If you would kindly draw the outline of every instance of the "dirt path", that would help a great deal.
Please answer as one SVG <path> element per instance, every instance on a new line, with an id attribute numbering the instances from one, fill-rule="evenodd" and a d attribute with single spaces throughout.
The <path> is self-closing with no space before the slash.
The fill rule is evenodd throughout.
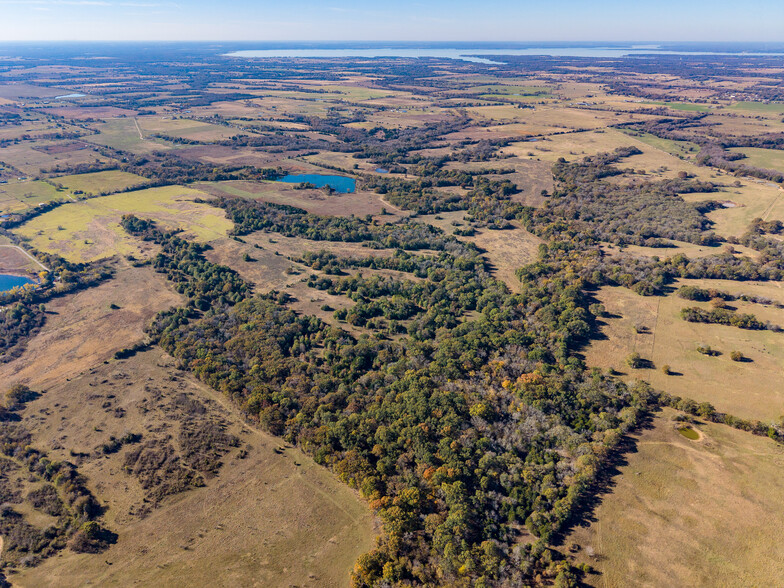
<path id="1" fill-rule="evenodd" d="M 781 195 L 781 192 L 784 192 L 783 188 L 779 187 L 778 190 L 779 192 L 767 208 L 762 216 L 763 221 L 767 221 L 769 216 L 773 209 L 775 205 L 778 201 Z"/>
<path id="2" fill-rule="evenodd" d="M 0 245 L 0 247 L 4 247 L 11 248 L 15 249 L 19 251 L 46 271 L 51 272 L 51 269 L 47 267 L 26 251 L 22 248 L 18 246 L 14 245 Z"/>
<path id="3" fill-rule="evenodd" d="M 144 137 L 142 131 L 139 126 L 137 118 L 134 117 L 134 122 L 137 130 L 139 134 L 140 139 L 144 141 Z"/>
<path id="4" fill-rule="evenodd" d="M 406 216 L 410 215 L 411 211 L 404 210 L 390 203 L 386 200 L 380 196 L 379 201 L 385 206 L 390 208 L 399 214 Z"/>

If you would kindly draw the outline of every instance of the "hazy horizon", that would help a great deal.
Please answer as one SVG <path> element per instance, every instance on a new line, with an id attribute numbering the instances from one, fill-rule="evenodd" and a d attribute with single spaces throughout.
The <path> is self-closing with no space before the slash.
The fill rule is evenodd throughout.
<path id="1" fill-rule="evenodd" d="M 669 0 L 635 3 L 606 0 L 591 4 L 570 0 L 560 0 L 549 3 L 516 3 L 506 0 L 489 3 L 435 1 L 426 3 L 405 0 L 392 6 L 372 7 L 355 0 L 336 1 L 326 5 L 294 0 L 282 6 L 278 3 L 231 0 L 217 4 L 203 0 L 189 2 L 108 0 L 0 0 L 4 15 L 0 28 L 0 42 L 27 41 L 177 41 L 211 42 L 239 39 L 245 42 L 357 42 L 383 40 L 422 42 L 565 42 L 784 42 L 781 24 L 784 20 L 784 4 L 773 0 L 752 0 L 743 4 L 697 0 L 686 3 Z"/>

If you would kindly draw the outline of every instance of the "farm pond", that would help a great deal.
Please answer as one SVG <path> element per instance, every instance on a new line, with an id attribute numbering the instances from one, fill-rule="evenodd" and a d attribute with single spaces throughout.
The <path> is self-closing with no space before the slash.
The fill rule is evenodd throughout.
<path id="1" fill-rule="evenodd" d="M 0 293 L 9 291 L 16 287 L 34 283 L 34 281 L 25 277 L 6 274 L 0 274 Z"/>
<path id="2" fill-rule="evenodd" d="M 329 186 L 339 193 L 353 193 L 356 188 L 356 180 L 349 177 L 333 175 L 307 174 L 289 174 L 279 180 L 283 182 L 296 184 L 309 183 L 319 188 Z"/>

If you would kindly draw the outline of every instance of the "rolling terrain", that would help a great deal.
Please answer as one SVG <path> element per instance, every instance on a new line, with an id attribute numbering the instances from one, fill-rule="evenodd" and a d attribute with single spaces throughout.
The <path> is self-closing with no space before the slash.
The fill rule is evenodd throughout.
<path id="1" fill-rule="evenodd" d="M 495 64 L 409 59 L 239 60 L 194 50 L 131 63 L 112 55 L 99 64 L 78 57 L 50 71 L 34 54 L 0 68 L 0 274 L 30 277 L 36 284 L 0 293 L 0 573 L 12 586 L 411 586 L 535 586 L 772 585 L 784 579 L 774 530 L 781 519 L 784 345 L 784 126 L 779 64 L 774 58 L 703 56 L 687 59 L 510 58 Z M 326 175 L 324 188 L 280 181 L 288 174 Z M 355 190 L 343 194 L 328 185 L 334 175 L 354 180 Z"/>

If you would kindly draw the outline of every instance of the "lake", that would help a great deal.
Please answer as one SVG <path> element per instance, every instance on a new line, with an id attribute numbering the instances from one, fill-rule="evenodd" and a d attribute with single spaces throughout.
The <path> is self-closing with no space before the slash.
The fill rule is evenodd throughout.
<path id="1" fill-rule="evenodd" d="M 22 286 L 26 284 L 31 284 L 35 282 L 28 278 L 14 275 L 0 274 L 0 292 L 4 292 L 9 291 L 18 286 Z"/>
<path id="2" fill-rule="evenodd" d="M 560 47 L 554 46 L 515 48 L 506 47 L 488 48 L 486 43 L 475 48 L 423 47 L 408 47 L 404 46 L 343 48 L 326 47 L 314 48 L 282 48 L 236 51 L 224 55 L 231 57 L 252 58 L 427 58 L 453 59 L 486 64 L 497 64 L 501 62 L 482 56 L 533 56 L 618 58 L 639 55 L 708 55 L 781 56 L 783 53 L 747 51 L 742 52 L 699 50 L 674 50 L 666 49 L 659 45 L 592 46 L 582 46 L 574 45 Z"/>
<path id="3" fill-rule="evenodd" d="M 332 187 L 336 192 L 343 193 L 353 193 L 356 188 L 356 181 L 352 178 L 343 176 L 312 174 L 289 174 L 278 181 L 297 184 L 306 183 L 310 183 L 319 188 L 326 186 Z"/>

